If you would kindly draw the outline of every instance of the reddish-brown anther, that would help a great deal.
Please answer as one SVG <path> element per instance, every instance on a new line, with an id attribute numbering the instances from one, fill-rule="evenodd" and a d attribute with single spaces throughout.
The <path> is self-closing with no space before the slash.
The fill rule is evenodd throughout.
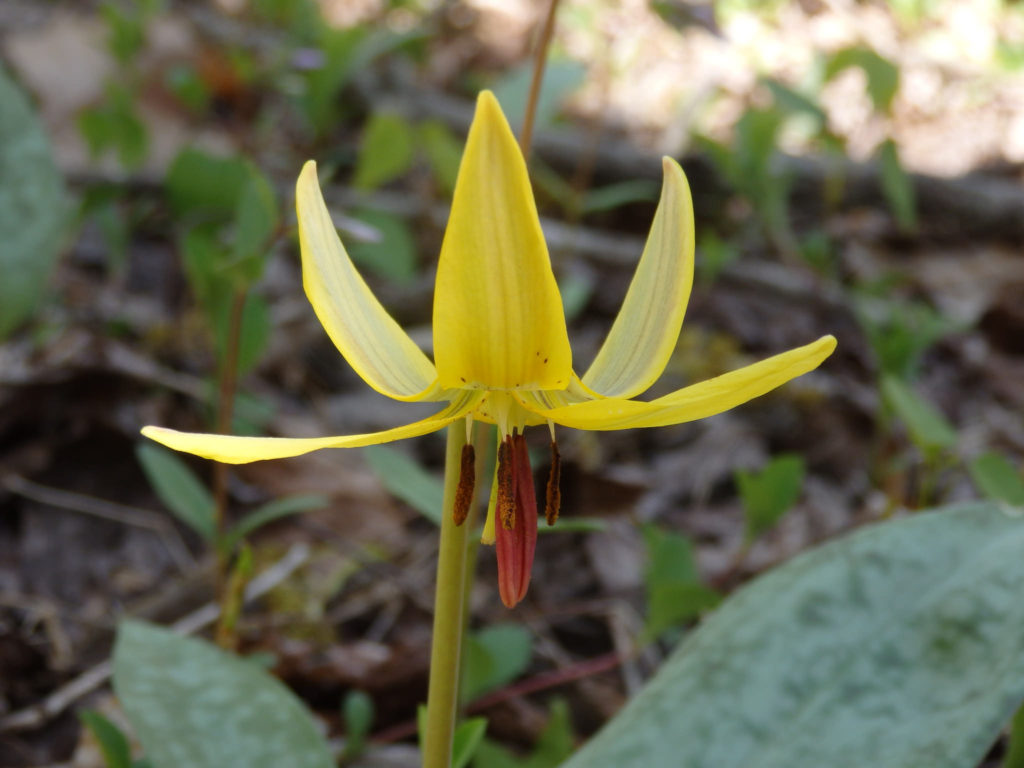
<path id="1" fill-rule="evenodd" d="M 453 510 L 453 518 L 456 526 L 460 526 L 465 522 L 473 500 L 475 481 L 475 449 L 471 442 L 463 446 L 461 454 L 461 462 L 459 479 L 456 491 Z"/>
<path id="2" fill-rule="evenodd" d="M 524 598 L 529 585 L 536 544 L 538 517 L 536 498 L 525 438 L 519 433 L 504 439 L 499 451 L 498 483 L 496 539 L 499 591 L 503 603 L 510 609 Z"/>

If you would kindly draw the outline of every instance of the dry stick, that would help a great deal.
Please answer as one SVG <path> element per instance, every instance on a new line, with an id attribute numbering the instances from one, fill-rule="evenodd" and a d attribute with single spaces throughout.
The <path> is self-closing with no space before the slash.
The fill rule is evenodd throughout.
<path id="1" fill-rule="evenodd" d="M 528 159 L 532 138 L 536 109 L 549 48 L 553 34 L 557 8 L 559 0 L 550 0 L 548 10 L 537 46 L 530 88 L 520 136 L 520 145 L 523 156 Z"/>
<path id="2" fill-rule="evenodd" d="M 6 489 L 17 495 L 47 505 L 149 530 L 159 535 L 176 565 L 184 574 L 195 568 L 196 562 L 189 552 L 180 534 L 173 524 L 161 513 L 121 504 L 82 494 L 62 490 L 34 483 L 19 475 L 10 475 L 3 478 L 2 483 Z"/>
<path id="3" fill-rule="evenodd" d="M 110 677 L 112 670 L 111 660 L 106 660 L 80 674 L 38 703 L 0 719 L 0 732 L 21 731 L 38 728 L 68 708 L 77 700 L 104 684 Z M 309 559 L 311 549 L 305 544 L 300 543 L 292 546 L 282 558 L 251 581 L 245 591 L 244 601 L 248 603 L 258 599 L 285 580 Z M 220 614 L 220 607 L 214 603 L 208 603 L 170 625 L 170 629 L 181 635 L 189 635 L 213 623 Z"/>
<path id="4" fill-rule="evenodd" d="M 481 712 L 506 701 L 570 683 L 616 668 L 624 661 L 619 654 L 613 652 L 563 668 L 539 674 L 531 678 L 495 691 L 469 704 L 466 712 L 471 714 Z M 413 721 L 406 721 L 382 730 L 372 736 L 371 741 L 378 744 L 392 743 L 416 734 L 417 724 Z"/>

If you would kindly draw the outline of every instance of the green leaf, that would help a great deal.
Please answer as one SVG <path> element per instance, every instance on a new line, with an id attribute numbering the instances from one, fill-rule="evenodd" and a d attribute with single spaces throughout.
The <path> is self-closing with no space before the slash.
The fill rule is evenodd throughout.
<path id="1" fill-rule="evenodd" d="M 892 289 L 891 280 L 882 281 L 874 290 L 881 295 L 871 295 L 870 290 L 860 290 L 854 297 L 854 305 L 858 319 L 865 331 L 883 373 L 892 374 L 904 380 L 912 379 L 917 373 L 926 352 L 939 341 L 962 327 L 961 323 L 956 322 L 924 302 L 895 300 L 888 298 Z"/>
<path id="2" fill-rule="evenodd" d="M 608 211 L 630 203 L 639 202 L 654 201 L 658 199 L 659 187 L 657 183 L 649 179 L 637 179 L 613 183 L 587 191 L 583 199 L 582 208 L 582 213 L 592 213 Z"/>
<path id="3" fill-rule="evenodd" d="M 370 119 L 365 127 L 357 161 L 353 184 L 356 189 L 373 190 L 404 174 L 411 165 L 414 153 L 414 142 L 413 129 L 402 115 L 385 112 L 376 112 Z"/>
<path id="4" fill-rule="evenodd" d="M 871 49 L 862 47 L 850 47 L 837 52 L 828 58 L 825 67 L 825 80 L 829 81 L 840 72 L 850 67 L 860 67 L 867 77 L 867 88 L 876 111 L 888 113 L 899 86 L 900 74 L 897 66 Z"/>
<path id="5" fill-rule="evenodd" d="M 445 124 L 438 120 L 429 120 L 419 124 L 419 138 L 434 178 L 443 193 L 449 197 L 453 194 L 462 154 L 462 144 Z"/>
<path id="6" fill-rule="evenodd" d="M 552 125 L 564 101 L 583 84 L 587 70 L 581 62 L 565 59 L 554 59 L 549 61 L 543 78 L 537 103 L 534 121 L 536 130 L 541 130 Z M 494 85 L 493 90 L 510 124 L 517 129 L 522 123 L 528 97 L 533 67 L 532 63 L 513 69 Z"/>
<path id="7" fill-rule="evenodd" d="M 805 471 L 804 463 L 801 457 L 794 455 L 781 455 L 774 458 L 758 472 L 736 471 L 735 476 L 745 514 L 748 540 L 753 540 L 771 528 L 797 501 L 801 492 Z"/>
<path id="8" fill-rule="evenodd" d="M 164 82 L 177 98 L 188 110 L 197 115 L 202 115 L 209 106 L 211 98 L 211 92 L 205 81 L 192 65 L 184 64 L 178 64 L 169 67 L 164 77 Z"/>
<path id="9" fill-rule="evenodd" d="M 780 110 L 788 114 L 797 115 L 807 115 L 813 119 L 815 126 L 819 129 L 827 123 L 827 115 L 817 103 L 807 96 L 772 78 L 764 78 L 760 81 L 771 93 L 775 104 Z"/>
<path id="10" fill-rule="evenodd" d="M 125 736 L 118 727 L 98 711 L 86 709 L 79 712 L 79 717 L 92 733 L 99 745 L 105 764 L 107 768 L 132 768 L 132 761 L 130 744 Z"/>
<path id="11" fill-rule="evenodd" d="M 182 637 L 164 629 L 138 621 L 125 621 L 120 624 L 113 656 L 114 688 L 154 768 L 224 768 L 229 765 L 250 768 L 332 768 L 335 764 L 328 747 L 301 701 L 284 685 L 257 666 L 222 651 L 201 640 Z"/>
<path id="12" fill-rule="evenodd" d="M 461 689 L 461 700 L 470 702 L 517 679 L 529 665 L 532 653 L 532 637 L 528 630 L 517 624 L 497 624 L 466 635 L 465 658 Z"/>
<path id="13" fill-rule="evenodd" d="M 522 768 L 524 761 L 517 759 L 504 748 L 494 741 L 484 738 L 478 746 L 473 762 L 474 768 Z"/>
<path id="14" fill-rule="evenodd" d="M 912 231 L 917 225 L 916 198 L 914 188 L 900 161 L 897 147 L 891 139 L 887 139 L 880 146 L 878 151 L 880 170 L 880 178 L 882 189 L 891 210 L 900 228 L 905 231 Z"/>
<path id="15" fill-rule="evenodd" d="M 443 483 L 439 478 L 425 470 L 405 453 L 389 446 L 379 445 L 363 448 L 363 454 L 371 468 L 378 476 L 385 488 L 395 496 L 415 509 L 437 525 L 440 525 L 443 505 Z"/>
<path id="16" fill-rule="evenodd" d="M 452 768 L 465 768 L 476 752 L 486 731 L 488 723 L 487 719 L 482 716 L 465 720 L 457 726 L 453 737 L 452 756 L 451 764 Z"/>
<path id="17" fill-rule="evenodd" d="M 653 525 L 647 525 L 642 529 L 648 553 L 645 577 L 647 596 L 647 613 L 641 641 L 646 643 L 658 638 L 667 630 L 697 617 L 716 606 L 721 598 L 715 591 L 701 583 L 691 541 L 686 537 L 677 533 L 663 530 Z"/>
<path id="18" fill-rule="evenodd" d="M 993 500 L 1002 501 L 1015 506 L 1024 506 L 1024 481 L 1019 470 L 1015 467 L 1003 456 L 994 452 L 987 452 L 975 458 L 969 465 L 969 472 L 975 484 L 985 496 Z"/>
<path id="19" fill-rule="evenodd" d="M 233 248 L 234 270 L 246 286 L 258 281 L 263 272 L 268 248 L 278 225 L 278 214 L 273 188 L 265 175 L 254 166 L 248 165 L 248 178 L 240 191 L 234 214 L 234 231 Z"/>
<path id="20" fill-rule="evenodd" d="M 713 283 L 723 269 L 740 258 L 740 251 L 736 244 L 729 240 L 723 239 L 713 232 L 708 231 L 699 238 L 698 250 L 699 256 L 696 263 L 697 272 L 701 281 L 706 285 Z"/>
<path id="21" fill-rule="evenodd" d="M 361 209 L 353 213 L 354 217 L 369 225 L 379 234 L 379 238 L 373 241 L 356 241 L 348 243 L 348 252 L 355 262 L 382 277 L 406 285 L 415 279 L 417 268 L 417 253 L 416 242 L 404 218 L 385 212 L 366 209 Z"/>
<path id="22" fill-rule="evenodd" d="M 903 382 L 890 374 L 882 377 L 882 392 L 886 402 L 899 419 L 905 424 L 911 439 L 920 450 L 927 453 L 950 448 L 956 444 L 957 438 L 955 430 L 945 417 L 932 405 Z"/>
<path id="23" fill-rule="evenodd" d="M 574 738 L 570 718 L 569 708 L 565 700 L 556 697 L 550 704 L 550 713 L 548 722 L 543 730 L 533 753 L 529 759 L 523 763 L 523 768 L 554 768 L 559 765 L 572 754 L 574 747 Z"/>
<path id="24" fill-rule="evenodd" d="M 269 307 L 264 299 L 255 293 L 249 293 L 246 297 L 242 312 L 238 352 L 237 371 L 240 376 L 253 369 L 259 362 L 269 342 L 272 329 Z M 211 317 L 219 361 L 223 362 L 227 354 L 230 321 L 231 305 L 233 300 L 232 291 L 222 283 L 222 288 L 211 308 Z"/>
<path id="25" fill-rule="evenodd" d="M 225 552 L 229 552 L 233 550 L 237 543 L 264 525 L 288 516 L 328 506 L 329 501 L 326 497 L 317 495 L 295 495 L 281 498 L 265 503 L 246 515 L 234 525 L 225 537 L 222 546 Z"/>
<path id="26" fill-rule="evenodd" d="M 344 752 L 345 756 L 349 758 L 356 757 L 364 751 L 367 737 L 372 727 L 375 714 L 373 700 L 364 691 L 353 690 L 348 692 L 343 702 L 342 712 L 345 728 L 346 742 Z"/>
<path id="27" fill-rule="evenodd" d="M 563 310 L 567 322 L 571 322 L 585 309 L 594 291 L 594 280 L 589 274 L 581 272 L 567 272 L 561 276 L 558 283 L 563 305 Z"/>
<path id="28" fill-rule="evenodd" d="M 1001 763 L 1001 768 L 1024 768 L 1024 707 L 1018 709 L 1012 721 L 1008 747 Z"/>
<path id="29" fill-rule="evenodd" d="M 554 525 L 543 525 L 537 530 L 540 534 L 563 533 L 589 533 L 606 531 L 608 527 L 605 520 L 598 517 L 576 516 L 560 516 Z"/>
<path id="30" fill-rule="evenodd" d="M 43 294 L 47 280 L 59 254 L 67 223 L 69 210 L 61 178 L 53 160 L 48 139 L 26 96 L 11 79 L 4 67 L 0 64 L 0 243 L 0 340 L 35 311 Z"/>
<path id="31" fill-rule="evenodd" d="M 148 442 L 136 445 L 136 455 L 149 481 L 160 500 L 183 522 L 191 527 L 206 541 L 211 542 L 215 539 L 214 500 L 211 494 L 184 462 L 168 450 Z"/>
<path id="32" fill-rule="evenodd" d="M 248 164 L 240 158 L 219 156 L 187 147 L 177 155 L 168 170 L 165 180 L 165 189 L 170 205 L 177 216 L 195 215 L 222 222 L 230 220 L 235 213 L 242 192 L 251 177 Z"/>
<path id="33" fill-rule="evenodd" d="M 619 768 L 625 765 L 664 768 L 687 766 L 798 768 L 809 766 L 893 768 L 962 768 L 978 765 L 1024 696 L 1024 540 L 1024 520 L 991 504 L 968 504 L 875 525 L 794 558 L 738 591 L 681 644 L 644 690 L 562 768 Z"/>

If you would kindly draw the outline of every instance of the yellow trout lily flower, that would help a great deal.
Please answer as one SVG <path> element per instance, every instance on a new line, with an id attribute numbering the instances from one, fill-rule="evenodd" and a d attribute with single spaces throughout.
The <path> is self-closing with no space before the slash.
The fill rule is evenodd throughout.
<path id="1" fill-rule="evenodd" d="M 355 268 L 338 237 L 320 191 L 314 162 L 307 162 L 297 182 L 296 199 L 304 288 L 317 316 L 343 356 L 372 389 L 396 400 L 447 402 L 445 407 L 424 420 L 374 433 L 316 438 L 267 438 L 185 433 L 150 425 L 143 434 L 171 448 L 230 464 L 301 455 L 318 449 L 366 446 L 431 433 L 461 419 L 497 424 L 500 442 L 489 532 L 496 532 L 501 598 L 510 606 L 522 599 L 528 586 L 537 526 L 537 507 L 523 432 L 527 426 L 548 424 L 552 434 L 552 474 L 544 506 L 550 522 L 557 516 L 559 464 L 553 425 L 589 430 L 612 430 L 673 425 L 717 414 L 763 394 L 816 367 L 835 349 L 835 339 L 831 336 L 647 402 L 631 399 L 647 390 L 662 373 L 675 347 L 692 285 L 694 244 L 692 200 L 684 173 L 673 159 L 663 159 L 664 183 L 651 230 L 622 308 L 595 360 L 581 378 L 574 373 L 562 303 L 539 222 L 524 159 L 494 95 L 486 91 L 479 96 L 459 172 L 437 272 L 433 314 L 434 362 L 430 361 L 376 299 Z M 471 498 L 472 462 L 464 453 L 461 499 Z M 463 516 L 466 504 L 456 500 L 456 518 Z"/>

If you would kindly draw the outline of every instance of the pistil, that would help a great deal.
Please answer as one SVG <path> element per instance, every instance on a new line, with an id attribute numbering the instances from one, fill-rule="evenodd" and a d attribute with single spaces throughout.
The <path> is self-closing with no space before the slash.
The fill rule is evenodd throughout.
<path id="1" fill-rule="evenodd" d="M 503 603 L 510 609 L 524 598 L 528 589 L 536 544 L 538 511 L 525 437 L 514 430 L 512 435 L 505 437 L 499 447 L 497 477 L 498 481 L 496 511 L 499 523 L 496 527 L 496 546 L 498 562 L 499 590 Z"/>

